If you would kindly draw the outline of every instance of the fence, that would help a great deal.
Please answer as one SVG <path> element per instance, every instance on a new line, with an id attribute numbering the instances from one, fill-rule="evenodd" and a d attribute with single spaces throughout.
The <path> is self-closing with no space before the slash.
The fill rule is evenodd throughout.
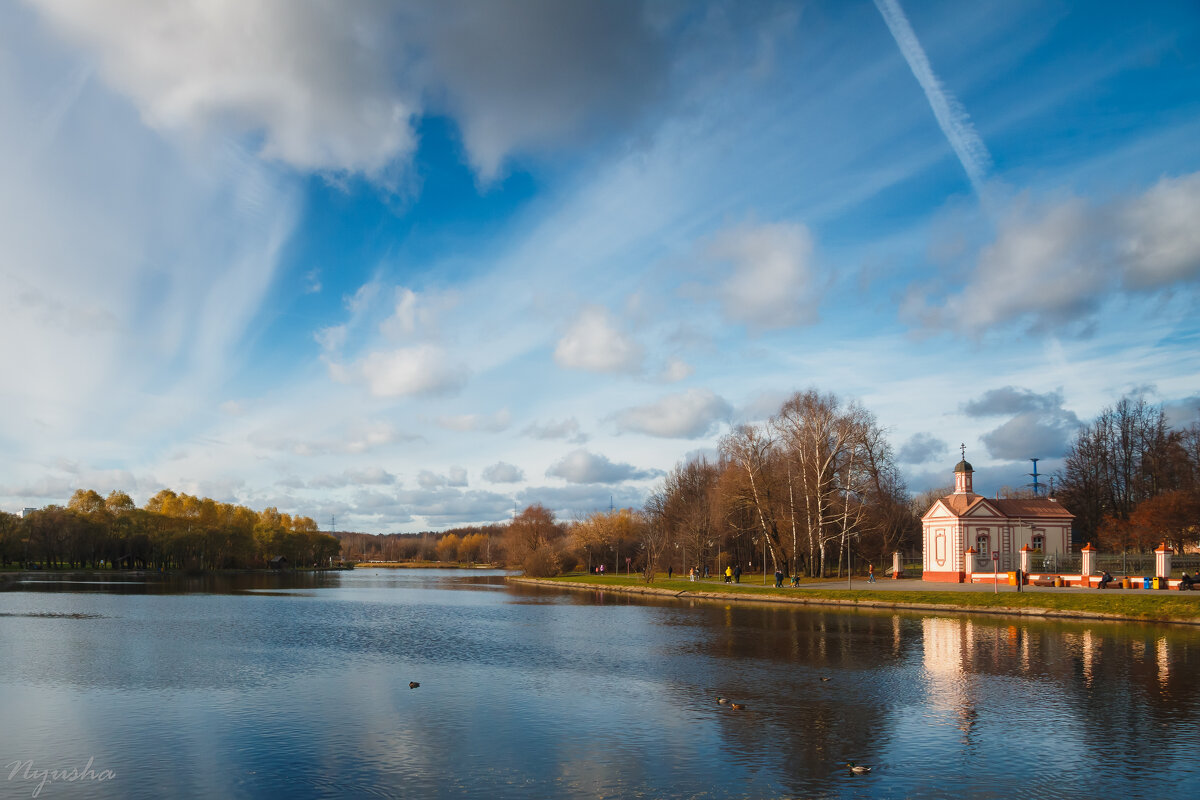
<path id="1" fill-rule="evenodd" d="M 1059 553 L 1043 554 L 1035 552 L 1030 555 L 1030 572 L 1071 573 L 1078 573 L 1082 571 L 1082 556 L 1078 553 Z"/>
<path id="2" fill-rule="evenodd" d="M 1096 572 L 1107 571 L 1115 575 L 1151 576 L 1156 574 L 1156 558 L 1154 553 L 1102 553 L 1096 557 Z M 1172 575 L 1177 575 L 1186 570 L 1190 573 L 1200 569 L 1200 553 L 1172 555 Z"/>

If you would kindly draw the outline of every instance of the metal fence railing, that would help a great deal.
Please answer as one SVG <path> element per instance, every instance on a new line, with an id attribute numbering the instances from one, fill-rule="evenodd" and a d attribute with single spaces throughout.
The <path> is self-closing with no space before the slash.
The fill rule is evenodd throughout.
<path id="1" fill-rule="evenodd" d="M 1030 568 L 1031 572 L 1077 573 L 1082 570 L 1082 556 L 1077 553 L 1053 553 L 1047 554 L 1033 553 L 1030 560 Z"/>
<path id="2" fill-rule="evenodd" d="M 1116 575 L 1153 575 L 1155 570 L 1155 556 L 1151 553 L 1103 553 L 1098 555 L 1095 562 L 1097 572 L 1106 571 Z"/>
<path id="3" fill-rule="evenodd" d="M 1096 572 L 1107 571 L 1114 575 L 1153 576 L 1156 572 L 1156 556 L 1152 553 L 1107 553 L 1099 554 L 1096 559 Z M 1190 573 L 1200 570 L 1200 554 L 1190 553 L 1172 556 L 1172 575 L 1177 576 L 1186 570 Z"/>

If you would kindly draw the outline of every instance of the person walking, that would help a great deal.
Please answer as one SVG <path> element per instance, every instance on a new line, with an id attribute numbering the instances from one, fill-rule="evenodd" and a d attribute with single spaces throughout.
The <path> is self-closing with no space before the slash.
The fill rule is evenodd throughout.
<path id="1" fill-rule="evenodd" d="M 783 584 L 783 573 L 781 569 L 777 567 L 775 574 L 775 588 L 782 588 Z"/>
<path id="2" fill-rule="evenodd" d="M 868 583 L 875 583 L 875 578 L 873 564 L 869 563 L 868 568 Z"/>
<path id="3" fill-rule="evenodd" d="M 740 578 L 742 574 L 742 570 L 740 564 L 735 567 L 733 572 L 734 578 L 735 583 L 740 583 Z"/>
<path id="4" fill-rule="evenodd" d="M 724 583 L 731 583 L 733 572 L 732 567 L 727 566 L 725 570 L 725 574 Z"/>

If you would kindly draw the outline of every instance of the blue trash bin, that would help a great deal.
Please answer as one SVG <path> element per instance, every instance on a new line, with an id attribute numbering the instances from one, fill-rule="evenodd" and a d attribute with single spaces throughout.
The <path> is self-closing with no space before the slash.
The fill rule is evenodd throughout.
<path id="1" fill-rule="evenodd" d="M 1153 589 L 1153 578 L 1148 576 L 1143 578 L 1143 589 Z"/>

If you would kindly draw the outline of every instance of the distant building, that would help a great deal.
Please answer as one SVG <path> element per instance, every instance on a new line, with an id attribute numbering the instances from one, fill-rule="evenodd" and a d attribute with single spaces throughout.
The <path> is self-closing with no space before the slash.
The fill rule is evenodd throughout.
<path id="1" fill-rule="evenodd" d="M 962 582 L 964 578 L 965 553 L 968 548 L 974 548 L 980 568 L 991 570 L 993 552 L 999 553 L 1001 569 L 1015 569 L 1022 546 L 1047 554 L 1071 552 L 1071 525 L 1074 515 L 1051 498 L 1007 499 L 989 499 L 973 492 L 973 467 L 964 459 L 955 466 L 955 489 L 953 493 L 936 501 L 922 517 L 923 537 L 923 579 L 927 581 Z"/>
<path id="2" fill-rule="evenodd" d="M 22 510 L 20 515 L 22 519 L 29 516 L 39 509 L 27 507 Z"/>

